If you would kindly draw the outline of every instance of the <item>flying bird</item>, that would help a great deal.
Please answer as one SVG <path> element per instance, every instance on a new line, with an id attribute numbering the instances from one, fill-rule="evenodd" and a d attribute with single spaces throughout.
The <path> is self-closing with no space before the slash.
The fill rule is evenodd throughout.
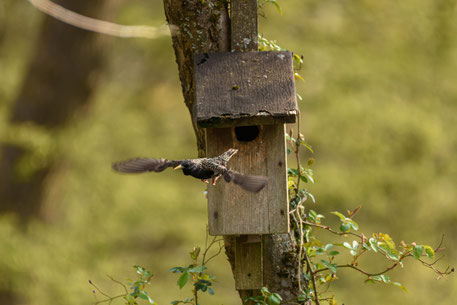
<path id="1" fill-rule="evenodd" d="M 176 170 L 181 168 L 184 174 L 200 179 L 205 183 L 209 183 L 208 179 L 212 179 L 212 184 L 215 185 L 217 180 L 222 176 L 226 182 L 232 182 L 246 190 L 252 192 L 258 192 L 264 188 L 267 183 L 267 178 L 263 176 L 246 175 L 227 168 L 227 164 L 232 157 L 239 151 L 232 148 L 217 157 L 179 160 L 175 160 L 144 158 L 137 158 L 114 163 L 111 167 L 116 171 L 124 173 L 140 173 L 153 171 L 156 172 L 161 172 L 170 167 L 172 167 Z"/>

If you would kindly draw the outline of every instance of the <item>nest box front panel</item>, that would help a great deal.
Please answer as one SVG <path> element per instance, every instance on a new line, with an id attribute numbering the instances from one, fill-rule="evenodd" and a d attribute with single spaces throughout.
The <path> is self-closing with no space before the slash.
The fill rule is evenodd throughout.
<path id="1" fill-rule="evenodd" d="M 224 52 L 218 53 L 196 54 L 194 59 L 195 87 L 194 119 L 200 127 L 223 127 L 245 125 L 259 125 L 295 122 L 297 111 L 296 93 L 293 68 L 293 54 L 288 51 L 270 51 L 268 52 Z"/>
<path id="2" fill-rule="evenodd" d="M 287 172 L 285 134 L 285 124 L 268 125 L 258 126 L 258 135 L 253 139 L 242 137 L 243 127 L 235 132 L 235 127 L 223 128 L 207 128 L 207 156 L 216 156 L 230 148 L 235 148 L 240 151 L 231 159 L 228 165 L 231 169 L 247 174 L 265 176 L 269 179 L 266 187 L 257 193 L 251 193 L 232 183 L 218 182 L 216 186 L 208 185 L 208 205 L 209 231 L 211 235 L 229 235 L 262 234 L 284 233 L 289 231 L 289 219 L 287 185 Z"/>

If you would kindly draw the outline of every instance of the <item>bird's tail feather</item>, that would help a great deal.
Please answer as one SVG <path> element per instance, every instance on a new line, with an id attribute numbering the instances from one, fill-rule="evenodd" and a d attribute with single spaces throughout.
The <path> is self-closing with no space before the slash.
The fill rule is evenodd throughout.
<path id="1" fill-rule="evenodd" d="M 235 184 L 240 186 L 246 190 L 257 193 L 265 187 L 268 181 L 268 180 L 265 176 L 244 175 L 233 170 L 229 170 L 223 174 L 224 180 L 227 182 L 232 182 Z"/>

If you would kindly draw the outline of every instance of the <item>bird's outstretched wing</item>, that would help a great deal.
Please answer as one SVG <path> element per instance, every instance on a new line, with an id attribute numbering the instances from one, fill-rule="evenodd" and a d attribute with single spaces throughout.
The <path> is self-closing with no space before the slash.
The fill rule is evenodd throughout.
<path id="1" fill-rule="evenodd" d="M 162 158 L 163 159 L 141 158 L 136 158 L 128 160 L 114 163 L 113 162 L 112 168 L 118 172 L 129 173 L 140 173 L 152 171 L 156 172 L 160 172 L 164 170 L 169 167 L 175 167 L 181 164 L 181 161 L 169 160 Z"/>
<path id="2" fill-rule="evenodd" d="M 265 187 L 268 181 L 267 177 L 262 176 L 246 175 L 240 173 L 233 170 L 227 170 L 223 175 L 225 182 L 232 182 L 251 192 L 257 193 Z"/>

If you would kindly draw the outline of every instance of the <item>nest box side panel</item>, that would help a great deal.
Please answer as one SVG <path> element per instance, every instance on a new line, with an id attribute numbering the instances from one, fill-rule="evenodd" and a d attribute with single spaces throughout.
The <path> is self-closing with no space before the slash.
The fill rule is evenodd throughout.
<path id="1" fill-rule="evenodd" d="M 257 138 L 249 142 L 238 141 L 233 128 L 213 128 L 207 129 L 207 156 L 216 156 L 230 148 L 235 148 L 240 151 L 231 159 L 228 165 L 231 169 L 238 171 L 244 174 L 259 175 L 268 177 L 268 185 L 258 193 L 251 193 L 234 184 L 221 181 L 215 186 L 209 185 L 208 190 L 208 206 L 209 230 L 211 235 L 266 234 L 289 232 L 286 153 L 285 138 L 285 124 L 259 126 L 260 131 Z"/>

